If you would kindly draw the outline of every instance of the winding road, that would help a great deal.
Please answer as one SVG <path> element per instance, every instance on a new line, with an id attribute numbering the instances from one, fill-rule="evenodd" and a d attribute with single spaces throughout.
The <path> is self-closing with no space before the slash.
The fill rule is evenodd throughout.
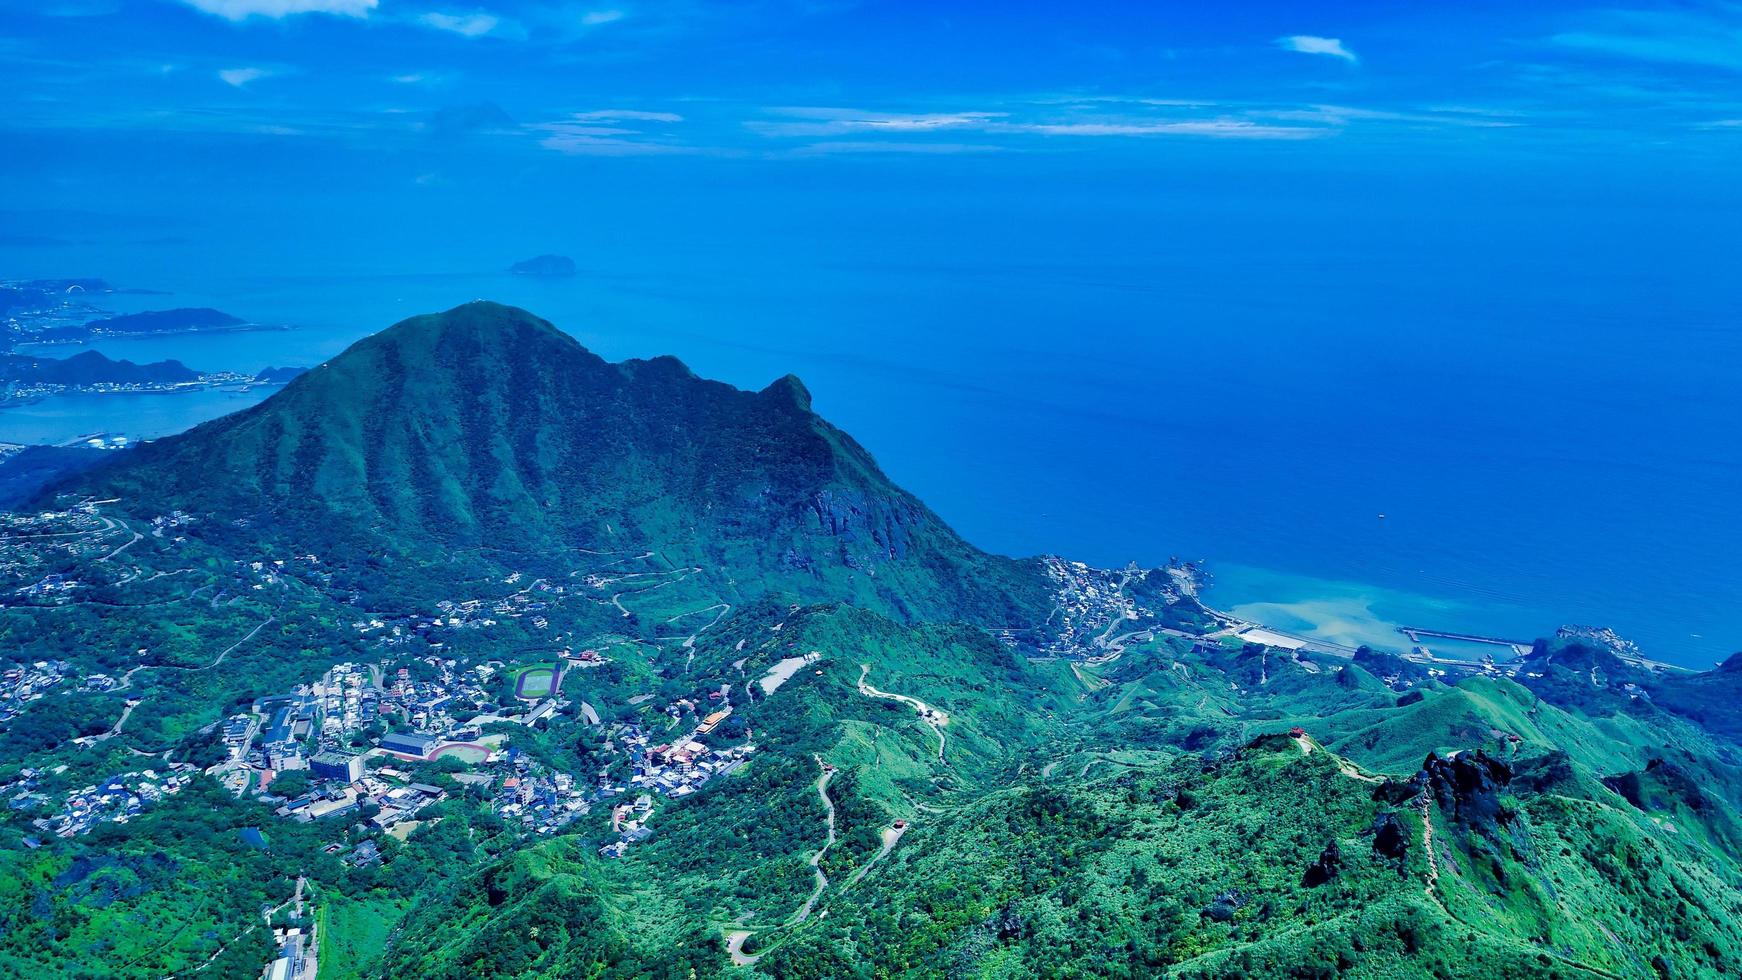
<path id="1" fill-rule="evenodd" d="M 808 919 L 828 885 L 828 878 L 820 867 L 820 862 L 836 841 L 836 807 L 827 792 L 827 784 L 836 770 L 817 755 L 812 754 L 822 771 L 816 782 L 817 791 L 825 808 L 826 838 L 824 846 L 807 860 L 812 867 L 816 882 L 813 891 L 801 907 L 782 927 L 789 928 L 799 925 Z M 734 966 L 750 966 L 760 959 L 763 953 L 749 954 L 743 952 L 743 945 L 754 933 L 750 930 L 737 929 L 727 932 L 727 949 Z"/>
<path id="2" fill-rule="evenodd" d="M 144 669 L 165 669 L 195 672 L 210 670 L 220 665 L 231 652 L 250 640 L 276 619 L 275 613 L 256 626 L 251 631 L 218 654 L 210 664 L 198 667 L 163 664 L 135 666 L 124 673 L 120 682 L 110 689 L 111 693 L 129 688 L 134 674 Z M 119 734 L 134 708 L 143 701 L 142 697 L 128 700 L 121 716 L 111 730 L 93 738 L 93 742 L 104 740 Z"/>
<path id="3" fill-rule="evenodd" d="M 887 827 L 882 831 L 882 845 L 878 852 L 855 872 L 848 880 L 845 887 L 851 887 L 856 884 L 884 857 L 891 852 L 908 828 L 904 826 L 899 828 L 893 826 Z"/>
<path id="4" fill-rule="evenodd" d="M 813 756 L 822 770 L 815 786 L 825 808 L 827 833 L 825 844 L 808 860 L 816 876 L 816 885 L 812 893 L 794 917 L 788 922 L 788 926 L 795 926 L 807 920 L 828 885 L 828 878 L 820 868 L 820 862 L 826 853 L 836 842 L 836 818 L 835 807 L 827 792 L 827 785 L 835 770 L 818 756 Z"/>
<path id="5" fill-rule="evenodd" d="M 940 761 L 944 760 L 946 737 L 943 727 L 948 724 L 949 718 L 946 713 L 910 696 L 881 691 L 865 682 L 872 665 L 861 664 L 862 673 L 857 683 L 857 687 L 860 693 L 866 696 L 894 700 L 908 704 L 916 709 L 921 719 L 939 738 L 937 757 Z"/>

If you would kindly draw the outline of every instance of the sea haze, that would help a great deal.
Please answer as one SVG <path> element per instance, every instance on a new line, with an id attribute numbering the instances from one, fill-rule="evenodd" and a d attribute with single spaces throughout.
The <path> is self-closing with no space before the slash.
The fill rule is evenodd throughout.
<path id="1" fill-rule="evenodd" d="M 1703 221 L 1516 201 L 1351 219 L 1329 207 L 1280 217 L 1258 206 L 1227 211 L 1178 200 L 1084 214 L 1059 202 L 1026 202 L 1025 222 L 1010 222 L 985 202 L 929 202 L 924 216 L 831 198 L 830 214 L 735 224 L 690 213 L 695 232 L 624 240 L 573 231 L 329 254 L 326 266 L 186 274 L 216 267 L 212 254 L 148 266 L 28 268 L 34 274 L 94 275 L 174 292 L 161 305 L 212 305 L 252 320 L 295 323 L 298 330 L 99 342 L 102 352 L 139 361 L 173 357 L 207 370 L 313 363 L 396 319 L 482 297 L 527 306 L 609 358 L 675 353 L 701 374 L 756 388 L 789 371 L 802 375 L 820 411 L 869 447 L 890 472 L 981 546 L 1011 553 L 1058 552 L 1100 564 L 1205 558 L 1217 576 L 1208 601 L 1331 640 L 1399 645 L 1397 623 L 1530 639 L 1567 622 L 1611 625 L 1662 659 L 1702 667 L 1742 646 L 1742 526 L 1731 508 L 1742 495 L 1742 389 L 1732 377 L 1741 360 L 1742 287 L 1723 267 L 1722 234 Z M 57 399 L 0 414 L 0 439 L 52 440 L 99 429 L 158 436 L 247 403 L 256 394 Z M 573 254 L 582 270 L 574 279 L 531 280 L 493 271 L 542 250 Z"/>

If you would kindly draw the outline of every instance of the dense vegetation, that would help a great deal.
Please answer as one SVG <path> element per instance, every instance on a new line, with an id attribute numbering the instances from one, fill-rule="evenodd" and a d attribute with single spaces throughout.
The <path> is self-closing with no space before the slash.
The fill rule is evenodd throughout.
<path id="1" fill-rule="evenodd" d="M 808 392 L 789 376 L 754 394 L 698 378 L 674 358 L 608 364 L 544 321 L 496 304 L 474 303 L 438 316 L 415 318 L 366 339 L 258 406 L 147 446 L 83 488 L 196 512 L 246 516 L 248 528 L 229 528 L 231 544 L 272 542 L 301 553 L 380 556 L 345 579 L 359 590 L 398 588 L 411 595 L 440 595 L 469 572 L 516 568 L 536 575 L 553 571 L 553 554 L 658 552 L 684 591 L 739 599 L 779 588 L 817 599 L 846 599 L 906 618 L 971 620 L 1000 625 L 1044 618 L 1044 591 L 1032 567 L 974 550 L 915 499 L 890 483 L 864 449 L 810 411 Z"/>
<path id="2" fill-rule="evenodd" d="M 750 394 L 700 380 L 669 359 L 609 365 L 520 311 L 480 303 L 382 332 L 257 407 L 63 480 L 55 490 L 118 497 L 86 555 L 43 548 L 11 571 L 0 612 L 0 666 L 65 660 L 74 678 L 103 674 L 118 686 L 54 685 L 0 730 L 0 783 L 36 773 L 0 817 L 0 976 L 255 977 L 269 956 L 266 921 L 285 922 L 299 878 L 322 946 L 321 977 L 1332 977 L 1705 977 L 1742 973 L 1742 732 L 1733 700 L 1742 659 L 1706 675 L 1665 676 L 1580 640 L 1545 641 L 1516 674 L 1441 675 L 1377 650 L 1344 659 L 1145 630 L 1099 663 L 1040 656 L 981 627 L 1043 626 L 1055 610 L 1040 566 L 981 554 L 883 476 L 863 450 L 815 416 L 795 379 Z M 629 765 L 603 745 L 616 722 L 677 733 L 659 706 L 729 688 L 734 711 L 711 738 L 758 746 L 749 763 L 684 798 L 658 800 L 647 838 L 612 860 L 609 804 L 546 836 L 505 822 L 454 758 L 411 767 L 448 793 L 402 841 L 354 817 L 299 824 L 202 776 L 129 822 L 45 840 L 34 822 L 70 791 L 122 771 L 223 758 L 212 723 L 346 660 L 432 670 L 419 656 L 537 665 L 585 645 L 610 662 L 566 675 L 566 707 L 534 725 L 484 724 L 516 751 L 560 771 L 625 781 Z M 561 584 L 532 616 L 447 632 L 359 630 L 360 621 L 429 616 L 439 600 L 498 603 L 536 579 Z M 468 719 L 515 699 L 509 670 L 462 709 Z M 80 583 L 72 601 L 44 600 L 21 587 L 63 576 Z M 777 664 L 815 654 L 779 685 L 763 684 Z M 383 857 L 361 866 L 342 857 L 367 840 Z M 1167 621 L 1190 626 L 1204 611 L 1187 601 Z M 134 535 L 175 510 L 191 519 Z M 584 700 L 604 721 L 590 726 L 572 706 Z"/>

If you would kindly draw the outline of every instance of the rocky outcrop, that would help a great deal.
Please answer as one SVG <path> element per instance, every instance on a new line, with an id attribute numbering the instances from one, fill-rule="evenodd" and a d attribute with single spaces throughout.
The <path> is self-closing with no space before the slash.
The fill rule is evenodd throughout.
<path id="1" fill-rule="evenodd" d="M 1406 782 L 1388 781 L 1374 791 L 1374 799 L 1395 806 L 1427 794 L 1451 820 L 1478 830 L 1486 830 L 1511 821 L 1513 815 L 1501 800 L 1513 778 L 1512 767 L 1479 749 L 1443 757 L 1431 752 L 1420 770 Z"/>
<path id="2" fill-rule="evenodd" d="M 811 508 L 821 531 L 849 543 L 850 553 L 857 544 L 876 557 L 899 562 L 908 554 L 914 528 L 923 518 L 915 509 L 898 500 L 892 501 L 877 499 L 856 491 L 830 489 L 818 492 L 811 501 Z"/>
<path id="3" fill-rule="evenodd" d="M 1342 856 L 1338 843 L 1334 840 L 1328 843 L 1315 862 L 1308 866 L 1303 876 L 1302 882 L 1305 887 L 1317 887 L 1326 883 L 1337 876 L 1342 870 Z"/>
<path id="4" fill-rule="evenodd" d="M 1203 908 L 1200 913 L 1202 917 L 1218 922 L 1226 922 L 1232 919 L 1236 911 L 1245 905 L 1246 899 L 1238 890 L 1226 890 L 1216 895 L 1212 902 Z"/>
<path id="5" fill-rule="evenodd" d="M 1481 830 L 1510 821 L 1511 816 L 1500 799 L 1512 780 L 1512 768 L 1507 764 L 1478 750 L 1444 758 L 1431 754 L 1415 778 L 1432 796 L 1442 811 L 1453 821 Z"/>
<path id="6" fill-rule="evenodd" d="M 1374 835 L 1373 849 L 1376 855 L 1401 863 L 1407 858 L 1409 844 L 1409 839 L 1402 823 L 1394 813 L 1380 813 L 1375 819 L 1371 829 Z"/>

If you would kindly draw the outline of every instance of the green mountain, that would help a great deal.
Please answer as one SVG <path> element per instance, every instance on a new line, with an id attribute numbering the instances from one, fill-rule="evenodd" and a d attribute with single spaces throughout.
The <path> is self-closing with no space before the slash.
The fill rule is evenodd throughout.
<path id="1" fill-rule="evenodd" d="M 854 608 L 770 605 L 746 610 L 695 659 L 703 681 L 757 676 L 790 645 L 824 651 L 815 668 L 738 710 L 767 754 L 743 777 L 662 810 L 655 835 L 619 860 L 604 860 L 570 836 L 536 843 L 414 902 L 378 967 L 379 976 L 761 976 L 1576 977 L 1727 976 L 1742 964 L 1734 807 L 1661 760 L 1599 780 L 1593 775 L 1650 751 L 1627 746 L 1573 756 L 1551 746 L 1603 739 L 1603 723 L 1542 703 L 1511 681 L 1436 686 L 1406 709 L 1381 707 L 1382 683 L 1301 669 L 1291 655 L 1273 660 L 1262 692 L 1247 688 L 1207 711 L 1200 699 L 1263 669 L 1240 654 L 1208 664 L 1187 650 L 1141 681 L 1119 661 L 1100 669 L 1026 660 L 964 631 L 900 625 Z M 909 708 L 864 694 L 863 678 L 945 711 L 944 740 Z M 1208 726 L 1214 733 L 1141 729 L 1132 716 L 1153 713 Z M 1492 750 L 1421 750 L 1420 745 L 1467 744 L 1476 725 Z M 1502 725 L 1523 731 L 1524 745 L 1485 733 Z M 1365 739 L 1377 721 L 1396 721 L 1385 740 Z M 896 819 L 907 824 L 892 847 L 886 834 Z M 820 852 L 820 880 L 806 862 Z"/>
<path id="2" fill-rule="evenodd" d="M 1665 677 L 1653 686 L 1652 697 L 1657 704 L 1672 712 L 1689 718 L 1735 743 L 1742 745 L 1742 694 L 1742 652 L 1728 658 L 1714 670 L 1697 674 Z"/>
<path id="3" fill-rule="evenodd" d="M 518 569 L 563 576 L 600 557 L 654 554 L 674 592 L 735 602 L 776 589 L 811 599 L 845 599 L 909 619 L 961 619 L 991 625 L 1033 626 L 1050 612 L 1050 590 L 1037 564 L 988 555 L 963 541 L 922 503 L 890 482 L 863 447 L 812 412 L 808 391 L 790 375 L 755 393 L 698 378 L 674 358 L 607 363 L 546 322 L 520 310 L 481 302 L 395 324 L 297 379 L 258 406 L 146 446 L 81 490 L 128 499 L 148 498 L 189 511 L 246 517 L 246 534 L 318 555 L 381 556 L 366 569 L 351 567 L 360 588 L 376 594 L 388 586 L 409 596 L 446 597 L 456 583 Z"/>
<path id="4" fill-rule="evenodd" d="M 1189 569 L 1102 570 L 1053 558 L 1019 561 L 980 552 L 885 476 L 862 447 L 818 416 L 795 378 L 753 393 L 697 378 L 672 358 L 610 364 L 523 310 L 479 303 L 397 324 L 294 380 L 260 405 L 70 474 L 0 526 L 0 671 L 11 691 L 0 712 L 0 976 L 258 976 L 274 953 L 266 925 L 317 937 L 321 978 L 1039 977 L 1709 977 L 1742 975 L 1742 772 L 1734 698 L 1742 657 L 1704 675 L 1658 669 L 1589 631 L 1543 641 L 1517 663 L 1462 671 L 1366 648 L 1349 657 L 1243 642 L 1192 599 Z M 295 769 L 284 744 L 366 754 L 366 803 L 344 809 L 348 780 Z M 382 751 L 392 729 L 465 744 L 435 760 Z M 131 800 L 144 770 L 189 781 L 178 793 Z M 126 817 L 60 831 L 102 806 Z"/>
<path id="5" fill-rule="evenodd" d="M 64 359 L 0 353 L 0 382 L 15 382 L 31 384 L 88 385 L 104 383 L 124 384 L 185 382 L 197 379 L 200 374 L 176 360 L 167 360 L 140 365 L 128 360 L 113 360 L 96 351 L 86 351 Z"/>

